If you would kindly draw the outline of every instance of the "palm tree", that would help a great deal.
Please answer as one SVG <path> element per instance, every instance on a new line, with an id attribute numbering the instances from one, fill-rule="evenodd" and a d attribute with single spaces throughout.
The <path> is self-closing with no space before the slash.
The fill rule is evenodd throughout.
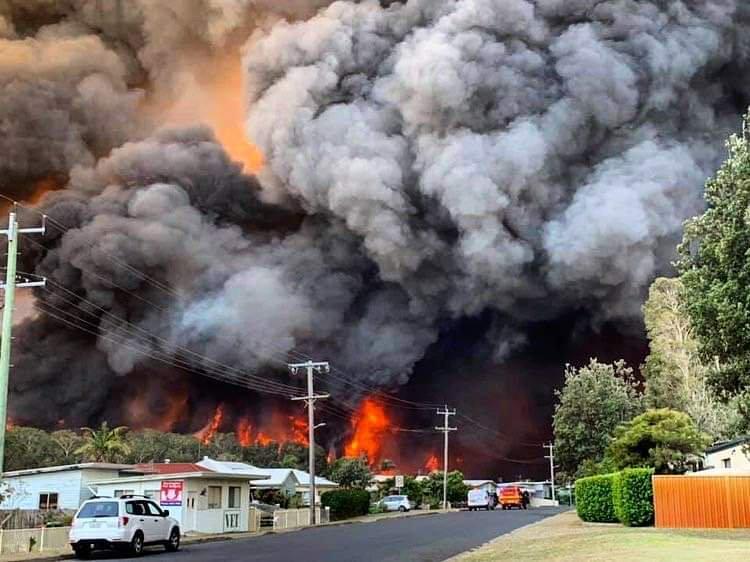
<path id="1" fill-rule="evenodd" d="M 125 455 L 130 452 L 130 448 L 122 437 L 128 428 L 124 426 L 110 428 L 105 420 L 98 429 L 94 429 L 87 427 L 81 428 L 85 435 L 86 443 L 76 450 L 76 454 L 81 455 L 90 461 L 99 462 L 115 462 L 121 455 Z"/>

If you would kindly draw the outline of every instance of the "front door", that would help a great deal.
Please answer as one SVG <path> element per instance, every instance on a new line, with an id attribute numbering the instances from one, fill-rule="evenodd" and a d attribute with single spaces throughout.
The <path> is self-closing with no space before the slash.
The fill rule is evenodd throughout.
<path id="1" fill-rule="evenodd" d="M 197 493 L 193 491 L 194 492 L 188 492 L 187 497 L 185 508 L 185 517 L 183 522 L 184 526 L 184 531 L 190 531 L 195 530 L 196 526 L 196 497 Z"/>

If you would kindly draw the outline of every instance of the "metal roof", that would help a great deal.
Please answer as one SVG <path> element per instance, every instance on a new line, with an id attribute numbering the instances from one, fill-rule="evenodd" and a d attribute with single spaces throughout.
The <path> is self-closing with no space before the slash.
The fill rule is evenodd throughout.
<path id="1" fill-rule="evenodd" d="M 133 465 L 126 464 L 104 463 L 91 462 L 89 463 L 82 463 L 27 469 L 6 472 L 2 473 L 4 478 L 37 474 L 79 470 L 121 470 L 133 468 Z"/>

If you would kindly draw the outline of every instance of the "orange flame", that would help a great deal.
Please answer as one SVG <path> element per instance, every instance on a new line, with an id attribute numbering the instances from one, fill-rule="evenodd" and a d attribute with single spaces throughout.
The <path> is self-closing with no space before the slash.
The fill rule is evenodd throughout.
<path id="1" fill-rule="evenodd" d="M 220 404 L 215 411 L 210 422 L 194 435 L 204 444 L 209 444 L 220 427 L 224 416 L 224 408 L 223 404 Z"/>
<path id="2" fill-rule="evenodd" d="M 271 416 L 271 423 L 270 427 L 260 430 L 254 433 L 253 427 L 247 418 L 242 418 L 237 424 L 235 430 L 238 441 L 244 448 L 253 444 L 266 445 L 273 443 L 283 444 L 282 443 L 292 442 L 307 446 L 309 442 L 307 432 L 307 424 L 306 420 L 292 416 L 283 419 L 280 415 L 276 414 Z"/>
<path id="3" fill-rule="evenodd" d="M 376 464 L 380 461 L 381 456 L 383 436 L 389 430 L 390 422 L 384 408 L 372 399 L 368 398 L 363 401 L 357 414 L 352 421 L 354 433 L 351 439 L 345 446 L 345 456 L 352 457 L 366 456 L 371 465 Z"/>
<path id="4" fill-rule="evenodd" d="M 431 454 L 425 463 L 425 468 L 428 473 L 434 472 L 439 470 L 439 461 L 436 455 Z"/>

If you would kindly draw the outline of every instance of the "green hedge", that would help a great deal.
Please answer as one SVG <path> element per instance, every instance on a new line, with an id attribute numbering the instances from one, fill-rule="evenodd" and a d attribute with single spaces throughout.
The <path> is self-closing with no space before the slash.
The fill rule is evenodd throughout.
<path id="1" fill-rule="evenodd" d="M 367 491 L 355 489 L 340 489 L 326 492 L 321 495 L 321 504 L 325 507 L 330 507 L 331 520 L 340 520 L 368 514 L 370 506 L 370 496 Z"/>
<path id="2" fill-rule="evenodd" d="M 590 522 L 617 522 L 613 500 L 613 487 L 616 474 L 608 474 L 587 477 L 577 480 L 575 485 L 576 499 L 576 507 L 578 515 L 582 520 Z"/>
<path id="3" fill-rule="evenodd" d="M 613 501 L 616 515 L 620 522 L 628 526 L 646 526 L 653 523 L 654 515 L 652 481 L 653 470 L 648 468 L 628 468 L 617 474 L 614 480 L 613 493 Z"/>

